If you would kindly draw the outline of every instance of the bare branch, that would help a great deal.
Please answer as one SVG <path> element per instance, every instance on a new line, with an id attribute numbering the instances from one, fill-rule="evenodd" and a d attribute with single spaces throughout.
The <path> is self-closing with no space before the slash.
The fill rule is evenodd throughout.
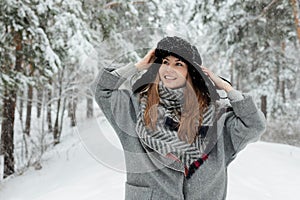
<path id="1" fill-rule="evenodd" d="M 260 14 L 254 19 L 254 21 L 264 16 L 272 6 L 274 4 L 278 1 L 280 0 L 272 0 L 272 2 L 271 2 L 265 7 L 264 8 Z"/>
<path id="2" fill-rule="evenodd" d="M 268 13 L 267 12 L 271 7 L 271 6 L 277 2 L 279 0 L 273 0 L 271 3 L 264 8 L 262 14 Z"/>

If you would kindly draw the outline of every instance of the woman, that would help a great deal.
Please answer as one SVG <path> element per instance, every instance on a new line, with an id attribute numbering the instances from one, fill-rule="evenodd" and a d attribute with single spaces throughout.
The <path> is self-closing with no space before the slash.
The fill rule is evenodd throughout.
<path id="1" fill-rule="evenodd" d="M 146 199 L 163 200 L 208 200 L 212 199 L 217 200 L 226 198 L 227 182 L 227 168 L 238 152 L 251 142 L 256 141 L 265 129 L 265 121 L 263 115 L 257 108 L 251 96 L 243 94 L 236 90 L 227 82 L 203 66 L 198 50 L 188 42 L 178 37 L 167 37 L 159 41 L 156 49 L 150 50 L 142 60 L 135 64 L 130 64 L 120 69 L 102 69 L 94 86 L 95 97 L 98 104 L 118 135 L 124 150 L 127 173 L 127 179 L 125 187 L 125 200 L 135 199 L 140 200 Z M 220 99 L 216 89 L 223 90 L 227 92 L 230 103 Z M 147 70 L 144 74 L 137 79 L 139 72 Z"/>

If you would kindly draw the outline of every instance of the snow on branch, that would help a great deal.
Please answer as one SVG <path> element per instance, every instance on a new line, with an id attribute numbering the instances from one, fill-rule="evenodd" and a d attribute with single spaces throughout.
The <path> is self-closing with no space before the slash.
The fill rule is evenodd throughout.
<path id="1" fill-rule="evenodd" d="M 107 3 L 106 6 L 105 4 L 103 8 L 106 9 L 112 9 L 112 8 L 120 6 L 122 3 L 120 2 L 109 2 L 111 3 Z M 130 2 L 128 3 L 135 4 L 144 4 L 147 2 L 145 1 L 133 1 L 135 2 Z"/>

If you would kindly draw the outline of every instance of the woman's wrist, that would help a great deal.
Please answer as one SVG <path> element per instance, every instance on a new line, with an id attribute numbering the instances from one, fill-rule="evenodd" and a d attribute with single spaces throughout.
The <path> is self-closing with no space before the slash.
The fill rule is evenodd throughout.
<path id="1" fill-rule="evenodd" d="M 137 71 L 143 71 L 144 69 L 143 70 L 143 65 L 139 63 L 135 63 L 134 66 L 135 67 Z"/>
<path id="2" fill-rule="evenodd" d="M 235 89 L 229 84 L 226 84 L 223 89 L 226 93 L 229 93 L 231 91 Z"/>

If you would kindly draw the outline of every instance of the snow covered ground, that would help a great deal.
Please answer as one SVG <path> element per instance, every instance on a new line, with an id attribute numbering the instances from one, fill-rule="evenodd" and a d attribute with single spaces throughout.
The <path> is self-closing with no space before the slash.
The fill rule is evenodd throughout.
<path id="1" fill-rule="evenodd" d="M 44 156 L 42 163 L 43 168 L 37 171 L 32 168 L 22 175 L 6 180 L 0 184 L 0 199 L 3 200 L 75 200 L 115 200 L 124 198 L 124 191 L 125 173 L 121 172 L 124 167 L 122 159 L 121 147 L 117 138 L 103 118 L 101 116 L 98 121 L 94 120 L 86 121 L 83 124 L 79 124 L 76 129 L 71 130 L 62 136 L 62 143 L 58 145 Z M 260 142 L 258 142 L 250 145 L 238 155 L 237 159 L 232 163 L 229 169 L 228 199 L 231 200 L 296 200 L 300 199 L 300 148 L 285 145 Z M 108 149 L 114 146 L 115 151 L 112 153 L 120 158 L 121 162 L 116 162 L 116 159 L 112 159 Z M 101 131 L 103 135 L 98 134 Z"/>

